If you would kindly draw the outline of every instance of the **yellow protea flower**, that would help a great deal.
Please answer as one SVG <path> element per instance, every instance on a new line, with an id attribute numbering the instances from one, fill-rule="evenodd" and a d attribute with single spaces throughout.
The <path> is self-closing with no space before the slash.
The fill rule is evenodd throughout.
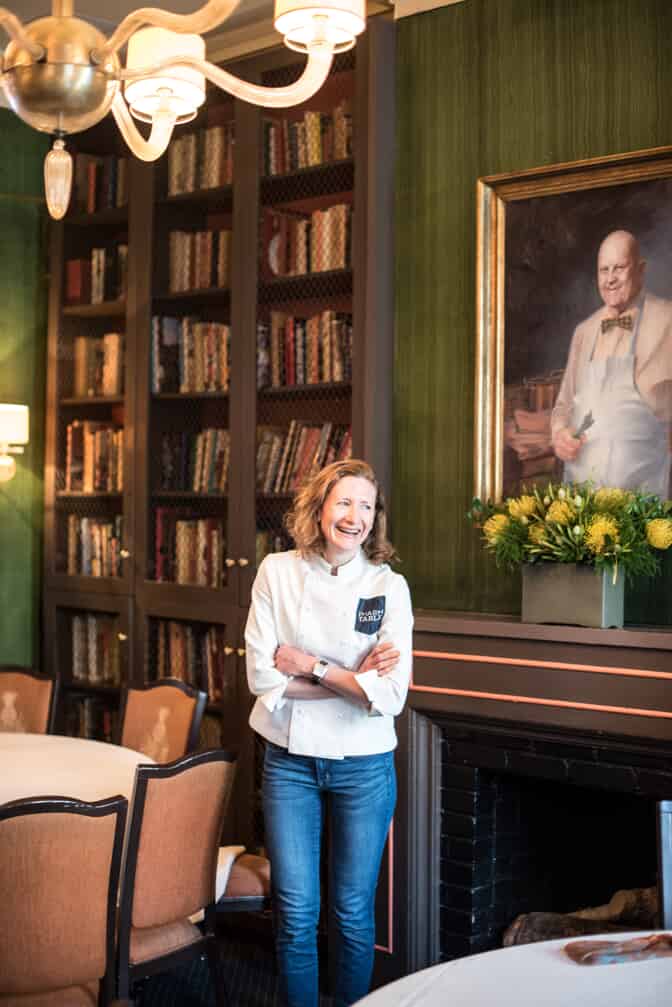
<path id="1" fill-rule="evenodd" d="M 528 495 L 523 495 L 518 498 L 513 498 L 508 501 L 508 508 L 509 514 L 512 518 L 517 519 L 530 516 L 535 513 L 537 504 L 534 496 Z"/>
<path id="2" fill-rule="evenodd" d="M 483 533 L 488 542 L 492 544 L 502 535 L 509 523 L 509 519 L 507 515 L 503 514 L 495 514 L 486 520 L 483 526 Z"/>
<path id="3" fill-rule="evenodd" d="M 668 549 L 672 543 L 672 520 L 668 518 L 657 518 L 646 523 L 646 534 L 649 544 L 655 548 L 662 550 Z"/>
<path id="4" fill-rule="evenodd" d="M 607 538 L 609 538 L 612 545 L 618 541 L 619 533 L 618 525 L 612 517 L 606 516 L 598 516 L 593 518 L 587 530 L 585 538 L 586 545 L 591 552 L 598 554 L 604 552 L 607 547 Z"/>
<path id="5" fill-rule="evenodd" d="M 574 512 L 570 504 L 563 500 L 556 500 L 551 503 L 546 514 L 546 520 L 555 523 L 562 525 L 567 525 L 573 520 Z"/>
<path id="6" fill-rule="evenodd" d="M 530 539 L 534 544 L 539 545 L 543 544 L 546 540 L 545 532 L 546 530 L 543 524 L 538 521 L 530 526 L 528 534 Z"/>
<path id="7" fill-rule="evenodd" d="M 612 512 L 617 510 L 622 507 L 626 503 L 628 495 L 625 491 L 619 488 L 603 487 L 596 491 L 594 497 L 594 502 L 597 509 L 601 511 Z"/>

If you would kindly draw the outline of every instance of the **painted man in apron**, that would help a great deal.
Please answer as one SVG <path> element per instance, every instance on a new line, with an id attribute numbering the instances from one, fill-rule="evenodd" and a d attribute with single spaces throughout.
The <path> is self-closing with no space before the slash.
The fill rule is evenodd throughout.
<path id="1" fill-rule="evenodd" d="M 668 498 L 670 490 L 670 433 L 672 417 L 672 303 L 644 290 L 645 261 L 641 257 L 638 242 L 632 234 L 621 230 L 610 233 L 603 241 L 598 254 L 597 283 L 604 305 L 576 328 L 571 343 L 568 360 L 551 421 L 553 445 L 556 455 L 564 461 L 564 480 L 580 482 L 590 480 L 597 485 L 643 490 Z"/>

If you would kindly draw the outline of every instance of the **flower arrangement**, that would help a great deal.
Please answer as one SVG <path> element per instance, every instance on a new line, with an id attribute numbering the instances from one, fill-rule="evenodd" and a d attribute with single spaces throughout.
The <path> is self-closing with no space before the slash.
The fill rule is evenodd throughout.
<path id="1" fill-rule="evenodd" d="M 620 569 L 627 578 L 655 575 L 660 567 L 660 553 L 672 546 L 672 501 L 662 501 L 656 496 L 613 488 L 595 488 L 589 484 L 550 484 L 544 489 L 536 487 L 520 496 L 495 504 L 474 499 L 468 517 L 482 530 L 485 548 L 493 553 L 498 566 L 511 570 L 522 565 L 548 562 L 581 564 L 612 572 L 615 583 Z"/>

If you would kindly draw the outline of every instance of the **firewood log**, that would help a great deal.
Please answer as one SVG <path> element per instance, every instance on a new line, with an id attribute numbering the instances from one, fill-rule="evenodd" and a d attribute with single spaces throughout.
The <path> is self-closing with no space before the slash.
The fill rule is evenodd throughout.
<path id="1" fill-rule="evenodd" d="M 574 911 L 570 914 L 574 917 L 586 920 L 621 922 L 627 923 L 635 928 L 641 927 L 647 929 L 653 928 L 657 925 L 658 911 L 658 892 L 656 887 L 617 891 L 606 905 Z"/>
<path id="2" fill-rule="evenodd" d="M 632 927 L 610 922 L 580 919 L 575 916 L 542 912 L 520 914 L 505 931 L 502 942 L 504 947 L 566 937 L 576 937 L 588 934 L 611 932 L 624 932 Z"/>

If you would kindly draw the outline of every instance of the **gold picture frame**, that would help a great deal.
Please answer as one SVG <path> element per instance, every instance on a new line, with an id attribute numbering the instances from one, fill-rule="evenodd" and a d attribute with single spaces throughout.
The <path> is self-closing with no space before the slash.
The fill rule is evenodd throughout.
<path id="1" fill-rule="evenodd" d="M 582 282 L 582 291 L 575 307 L 561 304 L 567 319 L 574 309 L 576 325 L 587 300 L 590 283 L 596 296 L 594 262 L 603 231 L 636 226 L 640 217 L 652 226 L 658 219 L 657 207 L 669 185 L 671 208 L 668 221 L 667 198 L 664 202 L 665 231 L 672 249 L 672 146 L 479 178 L 477 182 L 477 321 L 475 389 L 474 492 L 481 499 L 501 500 L 505 486 L 505 375 L 508 355 L 515 344 L 506 341 L 529 339 L 520 307 L 513 331 L 507 334 L 507 310 L 510 315 L 510 300 L 525 305 L 525 290 L 515 296 L 514 279 L 525 272 L 506 245 L 515 246 L 527 269 L 536 249 L 527 247 L 521 255 L 521 233 L 528 234 L 528 245 L 537 225 L 561 245 L 567 230 L 569 243 L 577 241 L 577 235 L 590 236 L 577 255 L 585 272 L 585 264 L 592 255 L 592 280 Z M 533 286 L 538 331 L 542 331 L 545 292 Z M 558 247 L 558 258 L 567 276 L 571 276 L 571 254 Z M 570 327 L 562 348 L 553 343 L 557 375 L 558 353 L 567 351 L 572 332 Z M 563 206 L 570 211 L 570 221 L 557 239 Z M 547 271 L 554 251 L 546 243 L 542 253 Z M 670 282 L 662 293 L 672 299 L 672 250 L 669 267 Z M 558 289 L 549 284 L 548 298 L 557 300 Z"/>

